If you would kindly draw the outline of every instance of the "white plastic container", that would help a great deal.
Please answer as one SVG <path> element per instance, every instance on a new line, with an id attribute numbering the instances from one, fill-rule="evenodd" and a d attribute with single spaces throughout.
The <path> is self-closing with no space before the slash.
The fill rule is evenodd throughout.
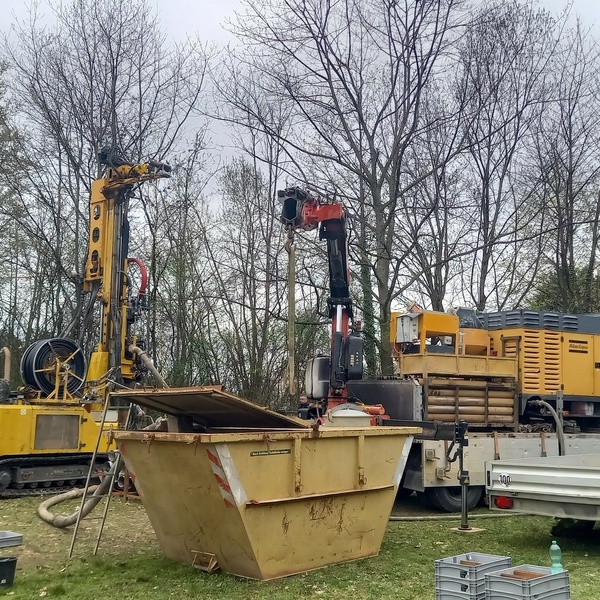
<path id="1" fill-rule="evenodd" d="M 322 426 L 333 427 L 346 427 L 350 428 L 365 427 L 369 427 L 371 424 L 371 416 L 360 409 L 360 408 L 350 404 L 342 404 L 327 412 Z"/>

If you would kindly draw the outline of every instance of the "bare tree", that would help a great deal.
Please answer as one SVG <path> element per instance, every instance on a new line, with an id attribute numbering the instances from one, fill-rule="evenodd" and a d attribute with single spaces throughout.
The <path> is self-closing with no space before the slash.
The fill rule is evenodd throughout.
<path id="1" fill-rule="evenodd" d="M 204 252 L 210 231 L 211 218 L 205 191 L 210 178 L 210 157 L 206 151 L 206 141 L 200 134 L 195 141 L 192 151 L 183 153 L 179 159 L 174 156 L 173 176 L 168 187 L 159 189 L 147 188 L 148 193 L 141 197 L 144 214 L 138 229 L 146 233 L 134 240 L 135 251 L 149 264 L 148 318 L 145 336 L 149 341 L 149 352 L 167 375 L 168 381 L 177 386 L 219 383 L 219 366 L 213 358 L 213 344 L 210 338 L 210 303 L 215 301 L 204 296 L 205 282 L 212 277 Z"/>
<path id="2" fill-rule="evenodd" d="M 22 181 L 12 189 L 12 202 L 4 207 L 27 238 L 30 252 L 38 254 L 40 262 L 50 262 L 45 272 L 53 292 L 44 295 L 46 307 L 32 306 L 30 321 L 40 314 L 48 313 L 47 324 L 55 336 L 81 307 L 81 275 L 87 244 L 88 195 L 91 181 L 101 173 L 97 158 L 100 149 L 106 146 L 121 152 L 127 160 L 167 157 L 182 142 L 183 128 L 197 112 L 210 53 L 197 42 L 177 47 L 168 45 L 156 19 L 145 0 L 110 0 L 100 4 L 87 0 L 74 0 L 69 3 L 51 5 L 54 15 L 53 26 L 44 28 L 40 25 L 34 7 L 29 22 L 17 23 L 13 36 L 6 40 L 4 51 L 10 70 L 11 101 L 18 107 L 19 117 L 28 127 L 26 157 L 29 167 Z"/>
<path id="3" fill-rule="evenodd" d="M 5 64 L 0 64 L 0 204 L 0 232 L 0 250 L 2 257 L 0 264 L 0 346 L 7 346 L 13 350 L 13 362 L 18 362 L 24 339 L 28 341 L 32 327 L 41 328 L 53 321 L 40 310 L 32 316 L 29 309 L 32 305 L 37 306 L 48 289 L 48 282 L 41 276 L 47 272 L 48 264 L 47 258 L 36 254 L 35 247 L 31 247 L 28 232 L 21 227 L 19 221 L 19 213 L 13 210 L 17 193 L 25 179 L 28 166 L 23 153 L 24 135 L 16 126 L 14 107 L 7 97 L 5 84 L 6 68 Z M 12 384 L 17 384 L 17 370 L 13 368 L 11 372 Z"/>
<path id="4" fill-rule="evenodd" d="M 551 297 L 554 310 L 589 312 L 598 308 L 593 289 L 597 284 L 597 261 L 600 230 L 600 162 L 596 150 L 600 142 L 600 117 L 597 108 L 599 98 L 600 52 L 597 44 L 578 23 L 562 40 L 561 51 L 556 58 L 552 81 L 555 97 L 540 117 L 536 130 L 534 171 L 538 178 L 536 201 L 539 226 L 547 243 L 543 256 L 546 287 L 556 287 Z M 538 292 L 543 287 L 536 284 Z"/>
<path id="5" fill-rule="evenodd" d="M 459 276 L 461 259 L 467 251 L 464 238 L 468 231 L 464 185 L 460 170 L 460 161 L 453 159 L 461 150 L 460 124 L 465 115 L 460 114 L 460 107 L 449 102 L 448 83 L 436 82 L 428 87 L 424 107 L 429 127 L 421 132 L 407 151 L 407 162 L 415 182 L 413 187 L 406 190 L 403 203 L 397 213 L 397 228 L 396 243 L 399 255 L 404 255 L 405 282 L 404 287 L 412 293 L 412 298 L 404 298 L 409 305 L 415 299 L 420 306 L 442 311 L 451 296 L 453 279 Z M 431 165 L 440 165 L 437 169 L 431 171 Z M 457 118 L 450 118 L 454 112 Z"/>
<path id="6" fill-rule="evenodd" d="M 223 197 L 221 209 L 213 218 L 216 228 L 211 237 L 205 239 L 206 247 L 204 251 L 212 276 L 202 283 L 205 297 L 211 295 L 212 326 L 216 335 L 222 340 L 221 347 L 224 353 L 221 358 L 227 372 L 224 383 L 245 397 L 274 405 L 280 400 L 284 392 L 283 384 L 287 363 L 285 351 L 287 329 L 284 316 L 286 308 L 283 296 L 283 282 L 285 278 L 283 243 L 284 232 L 279 222 L 274 190 L 270 190 L 262 176 L 251 163 L 238 159 L 224 169 L 221 179 Z"/>
<path id="7" fill-rule="evenodd" d="M 395 217 L 406 187 L 413 184 L 405 168 L 406 152 L 420 128 L 427 127 L 422 121 L 422 91 L 434 72 L 436 62 L 445 54 L 461 4 L 454 0 L 429 0 L 418 2 L 346 0 L 335 2 L 327 0 L 272 0 L 266 3 L 250 0 L 246 3 L 247 11 L 238 21 L 235 30 L 245 49 L 231 58 L 229 79 L 220 86 L 223 98 L 236 110 L 230 118 L 241 120 L 249 115 L 255 127 L 274 137 L 288 154 L 290 173 L 297 179 L 327 188 L 336 187 L 337 182 L 352 179 L 362 185 L 363 195 L 354 190 L 339 190 L 340 194 L 352 199 L 357 223 L 366 230 L 356 238 L 367 245 L 361 250 L 361 260 L 370 267 L 369 277 L 365 280 L 366 270 L 358 271 L 367 295 L 375 297 L 381 366 L 385 372 L 391 368 L 391 350 L 389 342 L 389 314 L 404 257 L 394 255 Z M 273 123 L 257 97 L 286 108 L 286 128 Z"/>
<path id="8" fill-rule="evenodd" d="M 471 199 L 472 228 L 470 269 L 464 287 L 476 309 L 483 310 L 498 282 L 506 280 L 507 275 L 514 271 L 522 253 L 515 253 L 517 238 L 523 243 L 525 226 L 522 209 L 526 204 L 528 191 L 520 186 L 519 171 L 527 151 L 526 143 L 542 106 L 548 95 L 548 67 L 555 50 L 554 30 L 555 22 L 547 13 L 516 1 L 483 6 L 475 22 L 468 28 L 461 46 L 461 68 L 457 83 L 457 95 L 472 117 L 465 121 L 469 153 L 464 160 L 463 167 L 470 177 L 468 193 Z M 509 298 L 511 291 L 504 288 L 503 295 Z"/>

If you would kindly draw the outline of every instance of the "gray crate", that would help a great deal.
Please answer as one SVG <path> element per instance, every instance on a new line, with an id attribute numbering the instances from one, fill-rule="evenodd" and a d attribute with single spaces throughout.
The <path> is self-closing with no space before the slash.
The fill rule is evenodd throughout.
<path id="1" fill-rule="evenodd" d="M 0 548 L 10 547 L 22 545 L 23 539 L 23 535 L 9 531 L 0 531 Z"/>
<path id="2" fill-rule="evenodd" d="M 436 582 L 435 588 L 436 596 L 436 600 L 485 600 L 485 582 L 482 578 L 481 582 L 472 582 L 466 579 L 445 577 L 441 580 Z"/>
<path id="3" fill-rule="evenodd" d="M 570 586 L 563 586 L 562 588 L 547 592 L 544 592 L 539 595 L 535 594 L 531 596 L 520 593 L 515 595 L 507 592 L 504 592 L 500 595 L 493 596 L 494 599 L 511 600 L 571 600 Z M 488 600 L 487 589 L 486 594 L 483 598 L 483 600 Z"/>
<path id="4" fill-rule="evenodd" d="M 551 574 L 551 568 L 526 564 L 485 574 L 485 600 L 571 600 L 569 576 L 567 571 Z M 502 573 L 512 574 L 519 570 L 539 573 L 543 575 L 534 579 L 518 579 L 502 576 Z"/>
<path id="5" fill-rule="evenodd" d="M 511 557 L 493 555 L 472 552 L 441 559 L 435 561 L 435 576 L 436 600 L 483 600 L 485 596 L 485 574 L 491 572 L 510 567 L 511 563 Z"/>
<path id="6" fill-rule="evenodd" d="M 436 580 L 441 580 L 447 577 L 454 578 L 465 579 L 474 583 L 479 581 L 483 582 L 483 576 L 488 573 L 510 567 L 512 563 L 510 557 L 471 552 L 446 558 L 435 560 L 435 572 Z"/>

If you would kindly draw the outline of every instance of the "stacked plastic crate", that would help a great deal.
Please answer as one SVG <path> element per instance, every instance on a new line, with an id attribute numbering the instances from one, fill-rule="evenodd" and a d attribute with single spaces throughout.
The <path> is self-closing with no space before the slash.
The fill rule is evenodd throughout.
<path id="1" fill-rule="evenodd" d="M 526 564 L 515 567 L 485 574 L 485 600 L 571 600 L 569 576 L 567 571 L 552 573 L 550 568 Z"/>
<path id="2" fill-rule="evenodd" d="M 526 564 L 512 568 L 510 557 L 473 552 L 441 559 L 435 561 L 435 578 L 436 600 L 571 600 L 569 576 L 567 571 L 552 573 L 551 568 Z"/>
<path id="3" fill-rule="evenodd" d="M 486 585 L 485 576 L 490 573 L 511 567 L 511 557 L 492 555 L 472 552 L 441 559 L 435 561 L 435 578 L 436 600 L 486 600 Z"/>

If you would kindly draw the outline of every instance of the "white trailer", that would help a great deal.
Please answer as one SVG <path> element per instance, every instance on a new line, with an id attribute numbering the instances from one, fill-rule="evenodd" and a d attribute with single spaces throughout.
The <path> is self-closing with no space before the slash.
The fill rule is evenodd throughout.
<path id="1" fill-rule="evenodd" d="M 491 509 L 499 510 L 591 521 L 600 520 L 600 453 L 593 454 L 554 456 L 513 460 L 499 460 L 488 462 L 486 470 L 486 485 Z"/>

